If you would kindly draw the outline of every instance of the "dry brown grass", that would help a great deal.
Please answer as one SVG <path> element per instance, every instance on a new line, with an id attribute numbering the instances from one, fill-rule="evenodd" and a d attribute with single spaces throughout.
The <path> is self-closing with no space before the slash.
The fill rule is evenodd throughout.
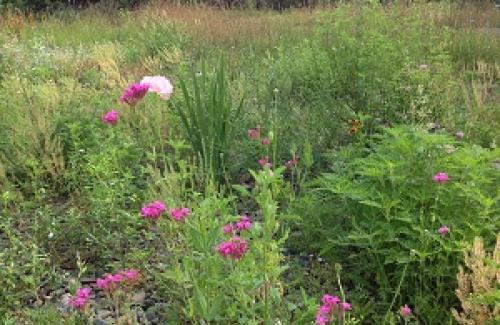
<path id="1" fill-rule="evenodd" d="M 183 29 L 197 42 L 225 45 L 258 44 L 272 46 L 278 43 L 281 38 L 286 37 L 296 39 L 302 39 L 311 33 L 314 25 L 314 10 L 292 10 L 283 14 L 273 11 L 223 10 L 207 7 L 195 7 L 175 6 L 164 4 L 144 8 L 141 13 L 146 15 L 155 14 L 164 19 L 172 21 Z"/>

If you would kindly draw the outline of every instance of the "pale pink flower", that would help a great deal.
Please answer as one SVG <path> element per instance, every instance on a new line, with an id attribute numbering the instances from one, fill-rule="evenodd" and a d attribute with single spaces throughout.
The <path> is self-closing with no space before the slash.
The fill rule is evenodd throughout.
<path id="1" fill-rule="evenodd" d="M 405 305 L 400 307 L 400 313 L 404 318 L 409 317 L 412 313 L 412 309 L 405 304 Z"/>
<path id="2" fill-rule="evenodd" d="M 441 226 L 438 230 L 438 233 L 443 236 L 449 233 L 450 230 L 448 226 L 443 226 L 445 225 Z"/>
<path id="3" fill-rule="evenodd" d="M 456 132 L 455 135 L 456 139 L 461 140 L 463 139 L 465 135 L 464 132 L 460 131 Z"/>
<path id="4" fill-rule="evenodd" d="M 119 114 L 116 110 L 111 110 L 103 115 L 101 118 L 102 122 L 106 123 L 107 124 L 116 125 L 118 120 Z"/>
<path id="5" fill-rule="evenodd" d="M 162 76 L 146 76 L 141 80 L 141 84 L 145 84 L 149 85 L 148 91 L 151 92 L 157 93 L 162 99 L 167 100 L 171 97 L 174 89 L 170 81 L 166 78 Z"/>
<path id="6" fill-rule="evenodd" d="M 443 172 L 439 172 L 433 176 L 433 180 L 439 184 L 441 185 L 445 183 L 449 180 L 449 177 L 447 173 Z"/>
<path id="7" fill-rule="evenodd" d="M 427 70 L 429 68 L 428 64 L 421 64 L 419 67 L 420 70 Z"/>
<path id="8" fill-rule="evenodd" d="M 262 145 L 266 146 L 270 145 L 271 141 L 270 139 L 266 137 L 267 138 L 263 138 L 261 142 L 262 144 Z"/>

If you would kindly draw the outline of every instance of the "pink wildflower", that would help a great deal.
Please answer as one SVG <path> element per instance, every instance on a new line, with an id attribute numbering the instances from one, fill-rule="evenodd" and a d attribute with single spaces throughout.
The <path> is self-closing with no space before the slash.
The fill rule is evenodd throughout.
<path id="1" fill-rule="evenodd" d="M 136 105 L 142 98 L 144 98 L 147 93 L 149 88 L 149 84 L 140 83 L 136 83 L 131 85 L 124 91 L 124 92 L 120 98 L 120 102 L 124 103 L 124 102 L 132 106 Z"/>
<path id="2" fill-rule="evenodd" d="M 162 76 L 146 76 L 141 80 L 141 84 L 145 84 L 149 85 L 148 91 L 151 92 L 157 93 L 162 99 L 167 100 L 171 97 L 174 89 L 170 81 L 166 78 Z"/>
<path id="3" fill-rule="evenodd" d="M 335 307 L 341 301 L 339 297 L 330 295 L 329 294 L 325 294 L 322 298 L 322 300 L 321 300 L 323 304 Z"/>
<path id="4" fill-rule="evenodd" d="M 400 313 L 404 318 L 409 317 L 412 313 L 412 311 L 410 307 L 408 307 L 405 303 L 405 305 L 400 307 Z"/>
<path id="5" fill-rule="evenodd" d="M 449 180 L 448 174 L 444 172 L 439 172 L 433 176 L 433 180 L 439 184 L 441 185 L 445 183 Z"/>
<path id="6" fill-rule="evenodd" d="M 263 168 L 271 168 L 272 166 L 273 165 L 269 162 L 269 158 L 270 157 L 266 156 L 262 158 L 257 161 L 259 165 Z"/>
<path id="7" fill-rule="evenodd" d="M 248 249 L 248 245 L 246 241 L 237 236 L 235 236 L 230 239 L 230 241 L 224 242 L 218 245 L 217 249 L 220 254 L 224 257 L 228 257 L 229 256 L 237 260 L 239 260 L 245 253 Z"/>
<path id="8" fill-rule="evenodd" d="M 352 309 L 352 305 L 351 304 L 347 302 L 343 302 L 341 306 L 342 306 L 342 310 L 344 311 L 348 311 Z"/>
<path id="9" fill-rule="evenodd" d="M 223 228 L 224 235 L 225 234 L 229 234 L 233 232 L 233 228 L 232 224 L 228 223 L 230 224 L 226 224 Z"/>
<path id="10" fill-rule="evenodd" d="M 329 316 L 325 316 L 324 314 L 318 313 L 316 316 L 316 324 L 319 325 L 324 325 L 328 323 L 330 319 Z"/>
<path id="11" fill-rule="evenodd" d="M 455 133 L 455 136 L 457 140 L 461 140 L 463 139 L 465 135 L 464 132 L 460 131 L 459 131 Z"/>
<path id="12" fill-rule="evenodd" d="M 105 278 L 100 278 L 96 280 L 96 285 L 99 289 L 104 290 L 108 289 L 110 283 L 109 279 Z"/>
<path id="13" fill-rule="evenodd" d="M 78 309 L 84 309 L 90 297 L 91 293 L 91 289 L 89 288 L 78 288 L 76 291 L 75 295 L 70 298 L 69 303 L 73 308 Z"/>
<path id="14" fill-rule="evenodd" d="M 248 137 L 252 139 L 256 139 L 260 138 L 260 129 L 261 129 L 260 125 L 258 125 L 254 128 L 251 128 L 247 130 Z"/>
<path id="15" fill-rule="evenodd" d="M 177 221 L 183 221 L 186 217 L 190 215 L 191 212 L 189 208 L 184 207 L 182 208 L 172 208 L 170 211 L 170 216 Z"/>
<path id="16" fill-rule="evenodd" d="M 245 215 L 245 216 L 240 217 L 239 221 L 236 224 L 236 229 L 239 231 L 246 230 L 248 230 L 252 227 L 252 223 L 249 217 Z"/>
<path id="17" fill-rule="evenodd" d="M 163 212 L 165 211 L 166 207 L 165 203 L 161 201 L 154 201 L 154 202 L 147 204 L 142 207 L 140 212 L 143 218 L 150 219 L 158 219 Z"/>
<path id="18" fill-rule="evenodd" d="M 267 138 L 263 138 L 261 142 L 262 144 L 262 145 L 266 146 L 270 145 L 271 141 L 270 139 L 266 137 Z"/>
<path id="19" fill-rule="evenodd" d="M 123 275 L 124 279 L 130 282 L 134 282 L 138 280 L 139 276 L 139 271 L 138 271 L 134 269 L 130 269 L 128 270 L 124 270 L 120 272 Z"/>
<path id="20" fill-rule="evenodd" d="M 443 236 L 449 233 L 450 230 L 448 226 L 443 226 L 445 225 L 441 226 L 438 230 L 438 233 Z"/>
<path id="21" fill-rule="evenodd" d="M 119 114 L 116 110 L 111 110 L 103 115 L 101 119 L 103 123 L 114 125 L 112 126 L 116 125 L 118 120 Z"/>

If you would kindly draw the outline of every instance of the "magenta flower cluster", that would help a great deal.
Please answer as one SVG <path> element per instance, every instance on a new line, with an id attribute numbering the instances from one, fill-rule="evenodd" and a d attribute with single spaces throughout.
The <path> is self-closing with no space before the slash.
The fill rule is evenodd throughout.
<path id="1" fill-rule="evenodd" d="M 448 226 L 442 225 L 444 226 L 442 226 L 438 229 L 438 233 L 443 236 L 449 233 L 450 230 Z"/>
<path id="2" fill-rule="evenodd" d="M 113 126 L 117 124 L 118 119 L 119 115 L 118 111 L 114 110 L 111 110 L 103 115 L 101 119 L 103 123 L 109 124 L 113 125 Z"/>
<path id="3" fill-rule="evenodd" d="M 166 206 L 164 202 L 160 201 L 154 201 L 154 202 L 147 204 L 142 207 L 140 212 L 143 218 L 155 220 L 159 218 L 162 213 L 166 210 Z"/>
<path id="4" fill-rule="evenodd" d="M 340 313 L 348 311 L 352 309 L 351 303 L 345 302 L 341 302 L 341 300 L 338 296 L 334 296 L 329 294 L 325 294 L 321 299 L 322 304 L 319 308 L 316 315 L 316 325 L 324 325 L 328 323 L 332 320 L 334 313 Z"/>
<path id="5" fill-rule="evenodd" d="M 191 210 L 190 209 L 186 207 L 181 207 L 183 208 L 174 208 L 170 209 L 170 216 L 175 220 L 179 222 L 182 222 L 185 218 L 191 214 Z"/>
<path id="6" fill-rule="evenodd" d="M 445 183 L 449 180 L 449 177 L 447 173 L 443 172 L 438 172 L 438 173 L 434 175 L 432 179 L 437 183 L 441 185 Z"/>
<path id="7" fill-rule="evenodd" d="M 120 102 L 125 103 L 126 103 L 132 106 L 136 105 L 139 101 L 145 97 L 149 89 L 150 85 L 145 83 L 135 83 L 126 88 L 125 90 L 120 98 Z"/>
<path id="8" fill-rule="evenodd" d="M 250 230 L 253 224 L 252 223 L 251 219 L 246 215 L 242 216 L 241 216 L 239 220 L 233 225 L 232 223 L 226 224 L 223 228 L 223 232 L 226 234 L 230 234 L 236 231 L 240 232 L 246 230 Z"/>
<path id="9" fill-rule="evenodd" d="M 229 241 L 223 242 L 217 246 L 217 251 L 224 257 L 231 257 L 238 261 L 245 253 L 248 249 L 248 245 L 246 241 L 238 236 L 233 236 Z"/>
<path id="10" fill-rule="evenodd" d="M 82 287 L 77 289 L 75 295 L 71 297 L 70 298 L 69 303 L 73 308 L 78 309 L 84 309 L 87 304 L 91 294 L 91 288 Z"/>
<path id="11" fill-rule="evenodd" d="M 400 314 L 405 318 L 406 318 L 410 317 L 412 313 L 412 309 L 406 304 L 405 305 L 400 307 Z"/>
<path id="12" fill-rule="evenodd" d="M 135 283 L 139 280 L 140 275 L 138 270 L 133 269 L 126 270 L 122 270 L 115 273 L 106 275 L 103 277 L 96 280 L 96 286 L 100 289 L 108 292 L 112 292 L 118 288 L 122 285 L 129 285 Z"/>

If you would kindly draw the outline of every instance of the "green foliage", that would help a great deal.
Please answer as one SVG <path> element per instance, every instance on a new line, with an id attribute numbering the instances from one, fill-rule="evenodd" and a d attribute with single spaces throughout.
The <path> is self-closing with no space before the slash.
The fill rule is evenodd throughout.
<path id="1" fill-rule="evenodd" d="M 231 147 L 234 124 L 240 113 L 243 102 L 243 98 L 237 107 L 233 107 L 232 100 L 226 78 L 223 59 L 212 77 L 208 76 L 204 64 L 198 73 L 193 70 L 191 78 L 193 86 L 191 92 L 187 87 L 186 83 L 181 79 L 179 83 L 184 97 L 183 106 L 176 106 L 188 138 L 195 152 L 200 155 L 202 166 L 209 171 L 212 178 L 220 183 L 224 180 L 228 154 Z"/>
<path id="2" fill-rule="evenodd" d="M 272 87 L 279 89 L 279 124 L 284 137 L 308 137 L 315 140 L 317 147 L 329 147 L 348 141 L 348 120 L 359 115 L 366 115 L 384 122 L 399 123 L 425 123 L 441 119 L 456 108 L 457 84 L 452 75 L 450 57 L 445 46 L 450 42 L 447 31 L 437 32 L 437 28 L 423 20 L 416 11 L 405 15 L 397 8 L 385 10 L 378 7 L 352 7 L 346 6 L 332 12 L 317 14 L 314 36 L 297 44 L 282 44 L 277 48 L 275 58 L 265 61 L 270 72 L 265 78 L 269 78 Z M 308 116 L 307 120 L 302 119 L 304 114 Z"/>
<path id="3" fill-rule="evenodd" d="M 182 223 L 176 223 L 171 220 L 164 224 L 159 225 L 167 235 L 170 243 L 168 249 L 172 255 L 173 265 L 158 275 L 159 286 L 163 293 L 182 313 L 172 317 L 187 319 L 194 322 L 205 322 L 249 324 L 269 324 L 273 320 L 285 317 L 282 313 L 283 286 L 279 281 L 280 275 L 287 267 L 281 263 L 280 249 L 286 238 L 286 234 L 281 227 L 275 197 L 281 186 L 281 171 L 272 172 L 268 169 L 254 174 L 257 186 L 252 196 L 256 201 L 259 207 L 258 215 L 262 215 L 262 221 L 253 220 L 253 227 L 249 230 L 240 232 L 239 236 L 248 242 L 248 250 L 239 261 L 218 255 L 216 248 L 221 242 L 229 240 L 234 234 L 224 234 L 222 230 L 223 225 L 239 220 L 231 214 L 233 199 L 222 199 L 215 196 L 202 200 L 191 215 Z"/>
<path id="4" fill-rule="evenodd" d="M 38 246 L 37 242 L 28 240 L 21 234 L 14 230 L 14 220 L 8 215 L 2 213 L 0 227 L 0 302 L 0 321 L 4 319 L 13 309 L 22 307 L 28 301 L 37 299 L 39 290 L 41 283 L 51 277 L 50 261 L 46 253 Z"/>
<path id="5" fill-rule="evenodd" d="M 411 127 L 388 129 L 385 134 L 359 145 L 353 145 L 339 151 L 332 160 L 332 171 L 325 174 L 312 184 L 308 195 L 296 203 L 296 213 L 304 218 L 300 224 L 301 240 L 307 240 L 309 246 L 331 260 L 342 262 L 351 286 L 369 293 L 375 313 L 382 316 L 393 307 L 408 304 L 414 306 L 417 318 L 423 321 L 444 323 L 450 318 L 449 309 L 457 303 L 453 293 L 456 281 L 455 273 L 461 257 L 461 241 L 480 235 L 492 241 L 499 214 L 498 174 L 494 162 L 498 155 L 498 150 L 491 151 L 459 142 L 443 134 L 431 134 Z M 441 171 L 449 174 L 450 182 L 439 185 L 432 180 L 433 175 Z M 443 224 L 451 228 L 448 235 L 441 236 L 436 232 Z M 407 267 L 409 272 L 403 272 Z"/>

